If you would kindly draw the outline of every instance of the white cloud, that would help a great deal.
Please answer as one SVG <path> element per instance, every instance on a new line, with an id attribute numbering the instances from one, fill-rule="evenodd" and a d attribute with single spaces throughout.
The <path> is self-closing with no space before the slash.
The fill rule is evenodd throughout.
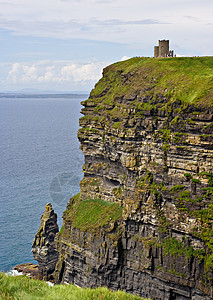
<path id="1" fill-rule="evenodd" d="M 61 80 L 70 80 L 71 77 L 75 82 L 92 80 L 93 81 L 94 81 L 100 78 L 103 65 L 99 63 L 97 63 L 91 62 L 93 63 L 88 63 L 80 66 L 74 63 L 64 66 L 61 70 L 60 76 Z"/>
<path id="2" fill-rule="evenodd" d="M 13 83 L 17 83 L 19 77 L 17 76 L 21 71 L 20 64 L 18 63 L 14 63 L 12 66 L 11 70 L 9 71 L 7 79 L 10 78 L 10 79 Z"/>
<path id="3" fill-rule="evenodd" d="M 80 89 L 85 86 L 89 91 L 96 82 L 101 78 L 102 71 L 105 66 L 109 64 L 109 62 L 105 62 L 95 61 L 84 63 L 86 62 L 58 61 L 39 61 L 41 62 L 25 63 L 18 63 L 8 64 L 7 67 L 8 70 L 6 80 L 4 80 L 3 75 L 0 74 L 0 90 L 9 89 L 24 88 L 29 87 L 33 87 L 42 88 L 47 86 L 54 89 L 57 87 L 61 90 L 68 87 L 71 89 L 76 88 Z"/>
<path id="4" fill-rule="evenodd" d="M 28 65 L 19 63 L 15 63 L 11 65 L 11 69 L 9 70 L 8 75 L 6 79 L 12 83 L 27 82 L 29 82 L 37 79 L 38 77 L 37 73 L 37 69 L 35 65 Z"/>

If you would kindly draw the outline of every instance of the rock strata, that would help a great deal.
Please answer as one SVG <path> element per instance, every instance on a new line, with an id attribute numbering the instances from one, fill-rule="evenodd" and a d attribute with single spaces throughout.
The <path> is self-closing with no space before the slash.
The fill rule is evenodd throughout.
<path id="1" fill-rule="evenodd" d="M 32 249 L 34 259 L 38 261 L 38 269 L 40 277 L 45 280 L 49 280 L 52 279 L 52 273 L 54 272 L 56 263 L 58 259 L 58 253 L 55 248 L 55 241 L 54 243 L 55 236 L 58 231 L 57 219 L 57 215 L 52 208 L 52 206 L 49 202 L 45 207 L 45 211 L 41 217 L 41 221 L 40 226 L 36 234 L 33 242 Z"/>
<path id="2" fill-rule="evenodd" d="M 213 58 L 190 58 L 158 59 L 134 58 L 133 59 L 115 64 L 104 69 L 103 76 L 91 92 L 89 99 L 82 103 L 84 116 L 80 120 L 81 128 L 78 133 L 81 149 L 85 155 L 84 177 L 80 184 L 80 194 L 70 199 L 63 217 L 63 227 L 56 236 L 55 241 L 59 255 L 54 274 L 56 282 L 74 283 L 82 287 L 107 286 L 112 289 L 119 289 L 154 299 L 170 300 L 174 299 L 189 300 L 212 299 L 213 273 L 213 150 Z"/>

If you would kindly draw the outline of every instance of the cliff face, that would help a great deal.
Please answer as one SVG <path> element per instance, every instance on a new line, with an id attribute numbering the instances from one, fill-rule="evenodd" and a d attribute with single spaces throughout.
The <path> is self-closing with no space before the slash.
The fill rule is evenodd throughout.
<path id="1" fill-rule="evenodd" d="M 189 58 L 159 59 L 136 58 L 112 65 L 104 69 L 103 76 L 92 91 L 88 100 L 84 101 L 82 112 L 85 116 L 80 119 L 81 128 L 78 134 L 82 150 L 85 156 L 84 177 L 80 184 L 81 193 L 71 199 L 64 214 L 64 225 L 55 239 L 59 253 L 59 258 L 55 272 L 56 281 L 74 283 L 83 287 L 107 286 L 113 289 L 121 289 L 154 299 L 212 299 L 213 269 L 213 230 L 212 226 L 213 218 L 213 163 L 213 122 L 213 58 Z"/>

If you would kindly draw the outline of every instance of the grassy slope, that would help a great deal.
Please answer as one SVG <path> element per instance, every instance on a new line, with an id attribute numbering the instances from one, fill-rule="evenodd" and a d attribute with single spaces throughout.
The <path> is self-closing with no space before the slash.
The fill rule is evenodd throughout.
<path id="1" fill-rule="evenodd" d="M 138 300 L 143 298 L 129 294 L 120 291 L 116 292 L 113 292 L 105 288 L 90 289 L 90 288 L 85 289 L 79 288 L 73 285 L 56 285 L 50 288 L 47 283 L 39 280 L 31 279 L 25 276 L 21 276 L 13 277 L 0 273 L 0 299 L 24 299 L 28 300 L 41 299 L 49 300 L 64 299 L 81 300 L 85 299 L 90 300 L 94 299 L 111 300 L 115 299 L 118 300 Z"/>
<path id="2" fill-rule="evenodd" d="M 98 199 L 94 199 L 84 200 L 79 202 L 78 195 L 77 195 L 72 198 L 75 202 L 68 207 L 64 214 L 64 220 L 72 221 L 72 226 L 81 230 L 86 231 L 90 229 L 96 230 L 100 227 L 106 226 L 113 222 L 120 219 L 122 215 L 122 208 L 116 203 L 110 203 L 106 201 Z"/>
<path id="3" fill-rule="evenodd" d="M 126 99 L 134 93 L 140 96 L 152 96 L 154 101 L 160 93 L 170 98 L 170 101 L 180 100 L 182 103 L 189 104 L 201 104 L 205 106 L 213 106 L 213 57 L 195 57 L 191 58 L 175 58 L 167 59 L 163 58 L 159 59 L 147 58 L 133 58 L 123 62 L 116 63 L 106 68 L 104 72 L 105 76 L 98 82 L 95 88 L 91 93 L 91 97 L 95 101 L 96 96 L 99 103 L 101 93 L 101 102 L 107 104 L 113 104 L 114 100 L 118 97 L 125 95 Z M 122 81 L 122 76 L 128 74 L 129 74 L 127 81 Z"/>

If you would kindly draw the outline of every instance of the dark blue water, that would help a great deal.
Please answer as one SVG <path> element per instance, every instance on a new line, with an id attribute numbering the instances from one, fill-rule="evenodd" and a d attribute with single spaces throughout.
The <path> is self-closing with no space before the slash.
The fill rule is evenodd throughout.
<path id="1" fill-rule="evenodd" d="M 80 102 L 86 99 L 85 95 L 75 96 L 69 99 L 52 99 L 48 98 L 44 99 L 0 99 L 0 271 L 6 271 L 18 264 L 28 262 L 34 262 L 31 253 L 31 247 L 35 233 L 37 232 L 40 222 L 40 217 L 44 210 L 46 203 L 51 202 L 55 211 L 58 215 L 58 225 L 62 226 L 62 214 L 70 197 L 79 192 L 79 182 L 82 177 L 83 156 L 80 150 L 77 135 L 81 107 Z"/>

